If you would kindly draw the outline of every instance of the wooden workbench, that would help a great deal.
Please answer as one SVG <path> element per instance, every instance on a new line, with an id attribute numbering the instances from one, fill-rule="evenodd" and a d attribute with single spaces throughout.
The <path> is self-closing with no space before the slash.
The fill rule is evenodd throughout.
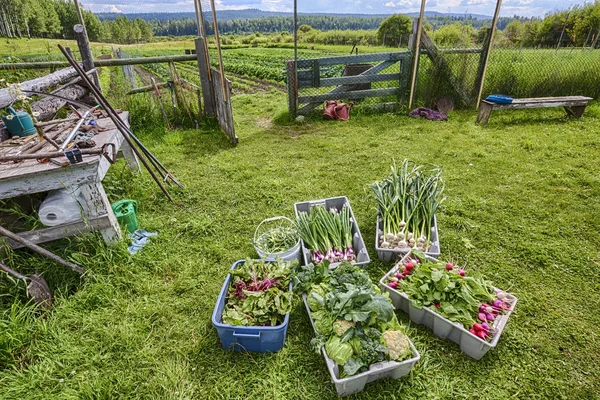
<path id="1" fill-rule="evenodd" d="M 18 163 L 0 163 L 0 200 L 58 189 L 74 189 L 79 187 L 84 203 L 85 219 L 82 221 L 20 233 L 18 234 L 38 244 L 95 230 L 99 230 L 107 244 L 122 239 L 121 231 L 102 185 L 102 181 L 107 173 L 110 163 L 105 157 L 98 155 L 83 155 L 83 162 L 63 167 L 50 163 L 40 163 L 36 160 L 28 160 Z M 93 139 L 97 147 L 114 142 L 116 149 L 121 151 L 131 169 L 139 170 L 138 160 L 110 118 L 100 118 L 96 120 L 99 127 Z M 0 143 L 0 155 L 16 154 L 20 147 L 25 145 L 26 141 L 37 140 L 37 135 L 16 141 L 10 140 Z M 46 129 L 47 135 L 51 132 L 57 133 L 61 128 L 65 133 L 71 131 L 74 124 L 64 124 Z M 56 151 L 48 142 L 39 152 L 47 152 Z M 120 114 L 124 121 L 128 121 L 128 113 L 124 112 Z M 17 243 L 8 241 L 13 248 L 21 247 Z"/>

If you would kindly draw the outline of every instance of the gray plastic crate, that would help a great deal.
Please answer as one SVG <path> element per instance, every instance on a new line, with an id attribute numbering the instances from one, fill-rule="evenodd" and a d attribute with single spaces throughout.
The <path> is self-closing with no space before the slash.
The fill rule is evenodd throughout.
<path id="1" fill-rule="evenodd" d="M 382 221 L 379 213 L 378 213 L 376 230 L 375 241 L 375 246 L 378 257 L 379 260 L 383 262 L 392 262 L 396 261 L 398 256 L 407 254 L 410 250 L 410 249 L 401 250 L 385 249 L 380 248 L 379 243 L 379 237 L 383 234 L 382 229 Z M 431 234 L 431 244 L 429 249 L 430 250 L 424 253 L 429 256 L 435 257 L 441 255 L 438 231 L 437 220 L 434 214 L 434 221 Z"/>
<path id="2" fill-rule="evenodd" d="M 356 259 L 353 265 L 362 266 L 369 264 L 370 258 L 366 248 L 366 246 L 361 234 L 355 217 L 347 197 L 343 196 L 338 197 L 294 203 L 295 215 L 298 216 L 299 212 L 310 212 L 310 207 L 313 205 L 324 205 L 326 209 L 335 208 L 341 210 L 345 204 L 349 207 L 352 224 L 353 246 Z M 310 249 L 308 249 L 303 241 L 301 241 L 301 251 L 306 265 L 312 262 Z M 332 263 L 329 268 L 333 268 L 340 263 Z"/>
<path id="3" fill-rule="evenodd" d="M 333 384 L 335 385 L 338 396 L 342 397 L 358 393 L 363 390 L 366 384 L 376 380 L 388 377 L 394 379 L 398 379 L 409 374 L 414 366 L 420 360 L 420 355 L 410 339 L 408 339 L 410 347 L 414 356 L 407 360 L 401 362 L 391 361 L 386 361 L 373 364 L 370 366 L 368 371 L 345 378 L 340 378 L 339 366 L 333 360 L 328 357 L 324 347 L 322 351 Z M 311 312 L 307 302 L 307 295 L 303 294 L 303 299 L 313 330 L 317 333 L 311 316 Z"/>
<path id="4" fill-rule="evenodd" d="M 433 330 L 434 335 L 442 339 L 447 339 L 459 345 L 462 352 L 474 359 L 478 360 L 482 358 L 488 351 L 496 346 L 510 315 L 516 306 L 517 298 L 511 294 L 507 294 L 512 303 L 511 308 L 504 314 L 498 316 L 492 325 L 496 332 L 491 342 L 483 340 L 469 332 L 462 324 L 451 321 L 432 310 L 428 308 L 419 309 L 413 306 L 411 301 L 406 293 L 398 291 L 389 287 L 385 282 L 388 276 L 397 272 L 397 268 L 392 268 L 380 281 L 380 287 L 382 291 L 388 292 L 395 308 L 399 309 L 408 314 L 410 319 L 417 324 L 422 324 Z M 403 263 L 409 260 L 411 254 L 407 254 L 401 261 Z M 435 258 L 431 257 L 427 257 L 430 261 L 437 262 Z"/>

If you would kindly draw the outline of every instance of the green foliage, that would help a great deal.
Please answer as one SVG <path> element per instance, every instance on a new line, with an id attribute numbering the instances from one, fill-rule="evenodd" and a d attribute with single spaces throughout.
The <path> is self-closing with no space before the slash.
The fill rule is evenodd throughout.
<path id="1" fill-rule="evenodd" d="M 271 262 L 248 260 L 230 272 L 232 277 L 228 291 L 225 308 L 222 317 L 222 322 L 230 325 L 255 326 L 275 326 L 281 324 L 286 314 L 291 311 L 291 294 L 288 290 L 292 264 L 281 261 Z"/>
<path id="2" fill-rule="evenodd" d="M 433 33 L 432 40 L 442 47 L 470 47 L 477 37 L 477 31 L 473 27 L 459 24 L 452 24 L 443 26 Z"/>
<path id="3" fill-rule="evenodd" d="M 311 342 L 318 352 L 324 346 L 328 356 L 344 369 L 340 376 L 349 376 L 364 371 L 373 363 L 391 359 L 400 360 L 410 357 L 412 352 L 395 352 L 394 355 L 402 358 L 390 358 L 388 350 L 382 337 L 382 333 L 394 329 L 401 329 L 398 323 L 389 297 L 382 295 L 378 288 L 374 286 L 367 273 L 352 264 L 344 262 L 331 271 L 326 264 L 322 269 L 311 265 L 298 267 L 295 273 L 295 282 L 305 282 L 305 286 L 298 287 L 299 291 L 307 287 L 307 301 L 311 310 L 311 318 L 319 335 Z M 399 336 L 404 334 L 398 330 Z"/>
<path id="4" fill-rule="evenodd" d="M 398 47 L 403 37 L 407 41 L 412 29 L 412 22 L 411 18 L 405 15 L 395 14 L 383 20 L 377 31 L 377 36 L 378 42 L 386 46 Z"/>
<path id="5" fill-rule="evenodd" d="M 145 399 L 200 398 L 329 400 L 337 398 L 322 356 L 311 351 L 309 343 L 314 334 L 302 302 L 294 301 L 284 350 L 273 354 L 244 354 L 222 350 L 210 317 L 230 263 L 253 254 L 252 236 L 259 221 L 271 215 L 292 215 L 294 202 L 343 194 L 349 197 L 364 238 L 375 237 L 375 204 L 365 188 L 389 171 L 389 159 L 407 156 L 421 163 L 435 163 L 444 169 L 448 198 L 438 218 L 444 258 L 468 260 L 470 266 L 520 298 L 496 348 L 479 361 L 468 358 L 453 342 L 438 339 L 430 329 L 410 324 L 406 313 L 395 311 L 422 357 L 410 374 L 398 380 L 383 379 L 367 384 L 357 399 L 480 399 L 595 399 L 600 392 L 599 347 L 600 308 L 593 294 L 599 292 L 600 197 L 599 148 L 600 108 L 597 102 L 590 105 L 581 119 L 566 119 L 561 109 L 498 111 L 485 127 L 475 124 L 476 111 L 454 111 L 445 123 L 408 118 L 405 113 L 368 115 L 353 112 L 352 120 L 342 124 L 308 118 L 302 125 L 285 119 L 286 97 L 281 91 L 233 96 L 232 102 L 240 144 L 234 149 L 219 129 L 206 128 L 164 133 L 160 140 L 141 127 L 134 132 L 187 187 L 173 193 L 180 206 L 168 203 L 147 173 L 132 174 L 122 159 L 110 168 L 103 184 L 111 202 L 128 197 L 140 203 L 138 218 L 143 228 L 160 233 L 135 257 L 126 252 L 127 240 L 107 247 L 99 235 L 87 234 L 43 245 L 62 257 L 82 262 L 90 271 L 84 279 L 27 250 L 16 250 L 4 258 L 6 264 L 23 273 L 41 272 L 58 300 L 51 312 L 1 332 L 0 339 L 28 327 L 19 350 L 12 351 L 7 368 L 0 367 L 0 397 L 8 399 L 135 398 Z M 4 275 L 0 277 L 0 308 L 4 313 L 17 299 L 20 310 L 27 300 L 22 283 L 18 289 Z M 375 259 L 374 241 L 369 239 L 366 246 L 373 260 L 364 269 L 375 282 L 391 267 Z M 273 118 L 273 126 L 264 127 L 263 120 Z"/>

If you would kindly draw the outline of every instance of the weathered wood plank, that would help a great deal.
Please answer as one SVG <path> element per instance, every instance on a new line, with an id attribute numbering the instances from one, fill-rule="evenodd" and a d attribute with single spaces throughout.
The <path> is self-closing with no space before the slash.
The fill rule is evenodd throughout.
<path id="1" fill-rule="evenodd" d="M 122 233 L 118 222 L 111 208 L 110 200 L 109 201 L 102 185 L 101 179 L 88 183 L 80 187 L 80 194 L 84 202 L 84 209 L 87 215 L 92 218 L 97 218 L 101 216 L 106 215 L 109 221 L 109 226 L 99 230 L 105 242 L 109 244 L 117 242 L 122 239 Z"/>
<path id="2" fill-rule="evenodd" d="M 67 68 L 55 72 L 42 77 L 20 83 L 21 90 L 43 91 L 66 82 L 74 78 L 77 74 L 73 68 Z M 0 108 L 3 108 L 9 105 L 15 101 L 10 93 L 8 89 L 0 89 Z"/>
<path id="3" fill-rule="evenodd" d="M 210 67 L 207 61 L 208 60 L 204 45 L 204 38 L 200 37 L 195 39 L 196 55 L 193 56 L 197 61 L 198 65 L 204 104 L 204 112 L 207 117 L 215 116 L 215 98 L 210 73 Z"/>
<path id="4" fill-rule="evenodd" d="M 356 77 L 370 75 L 374 75 L 388 68 L 397 62 L 392 60 L 387 60 L 379 63 L 368 70 L 358 75 L 353 76 Z M 333 89 L 328 92 L 326 100 L 329 100 L 334 100 L 338 98 L 337 94 L 348 91 L 347 86 L 342 85 Z M 318 102 L 313 102 L 305 105 L 298 110 L 298 114 L 306 114 L 312 110 L 316 106 L 321 103 L 325 100 Z M 299 99 L 298 104 L 306 103 Z"/>
<path id="5" fill-rule="evenodd" d="M 378 53 L 373 53 L 358 55 L 342 56 L 338 56 L 323 58 L 318 58 L 320 66 L 325 66 L 341 64 L 346 64 L 368 62 L 384 61 L 388 60 L 397 62 L 408 56 L 410 52 L 406 51 L 400 52 Z M 298 68 L 311 68 L 315 59 L 306 59 L 304 60 L 298 60 Z"/>
<path id="6" fill-rule="evenodd" d="M 327 100 L 344 99 L 359 99 L 371 97 L 381 97 L 393 95 L 397 95 L 399 91 L 399 88 L 390 88 L 376 89 L 353 91 L 337 92 L 333 94 L 332 93 L 328 93 L 320 95 L 304 96 L 300 96 L 298 99 L 299 103 L 322 103 Z"/>
<path id="7" fill-rule="evenodd" d="M 349 84 L 370 83 L 374 82 L 391 81 L 396 81 L 400 79 L 400 73 L 391 73 L 387 74 L 375 74 L 361 75 L 338 77 L 329 78 L 325 78 L 321 79 L 321 87 L 344 85 Z"/>
<path id="8" fill-rule="evenodd" d="M 33 159 L 19 163 L 6 163 L 0 165 L 0 199 L 16 197 L 25 194 L 38 193 L 68 187 L 77 187 L 92 182 L 100 180 L 104 177 L 110 165 L 108 161 L 102 156 L 91 155 L 83 157 L 83 162 L 66 167 L 62 167 L 49 163 L 42 164 Z M 117 150 L 123 141 L 123 137 L 114 126 L 113 122 L 108 118 L 97 119 L 98 126 L 110 129 L 95 135 L 94 140 L 98 147 L 110 142 L 116 144 Z M 128 121 L 128 113 L 124 112 L 120 114 L 124 121 Z"/>
<path id="9" fill-rule="evenodd" d="M 494 110 L 518 109 L 537 108 L 545 108 L 567 106 L 584 106 L 588 104 L 589 100 L 558 100 L 535 102 L 514 102 L 511 104 L 497 104 L 483 100 L 482 103 L 492 104 L 491 105 Z"/>
<path id="10" fill-rule="evenodd" d="M 97 230 L 104 230 L 111 227 L 111 220 L 107 214 L 96 217 L 87 219 L 86 221 L 75 222 L 58 226 L 18 233 L 18 235 L 37 244 L 44 243 L 64 238 Z M 23 247 L 23 245 L 14 241 L 7 239 L 8 244 L 14 249 Z"/>
<path id="11" fill-rule="evenodd" d="M 225 79 L 225 87 L 228 91 L 227 98 L 231 99 L 231 94 L 232 90 L 231 81 L 222 77 L 220 71 L 213 69 L 211 69 L 212 80 L 214 88 L 216 111 L 216 115 L 220 125 L 223 130 L 230 139 L 233 144 L 238 144 L 238 139 L 235 130 L 231 101 L 227 101 L 222 88 L 223 88 L 222 79 Z"/>
<path id="12" fill-rule="evenodd" d="M 455 77 L 448 63 L 444 58 L 440 56 L 440 52 L 437 48 L 432 40 L 424 30 L 422 33 L 420 42 L 427 51 L 428 56 L 437 67 L 439 72 L 450 84 L 457 95 L 464 104 L 468 104 L 471 99 L 461 86 Z"/>
<path id="13" fill-rule="evenodd" d="M 179 55 L 175 56 L 138 57 L 135 58 L 119 59 L 98 59 L 94 60 L 94 64 L 98 67 L 108 66 L 109 67 L 127 65 L 136 65 L 175 62 L 194 61 L 198 58 L 196 55 Z M 63 68 L 71 65 L 66 61 L 52 61 L 48 62 L 13 63 L 0 63 L 0 70 L 12 70 L 35 69 L 50 69 Z"/>

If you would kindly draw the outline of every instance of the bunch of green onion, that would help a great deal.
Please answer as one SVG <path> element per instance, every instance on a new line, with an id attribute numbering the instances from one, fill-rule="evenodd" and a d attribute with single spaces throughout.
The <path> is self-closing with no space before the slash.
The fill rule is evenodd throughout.
<path id="1" fill-rule="evenodd" d="M 417 165 L 405 159 L 398 168 L 394 162 L 391 167 L 391 175 L 381 181 L 370 185 L 377 201 L 382 223 L 382 234 L 379 238 L 379 246 L 384 249 L 405 250 L 411 248 L 416 248 L 422 251 L 427 251 L 431 244 L 431 235 L 434 216 L 439 206 L 443 201 L 444 183 L 441 176 L 441 169 L 435 166 Z"/>
<path id="2" fill-rule="evenodd" d="M 300 237 L 311 251 L 312 255 L 312 261 L 316 265 L 327 259 L 330 263 L 345 261 L 352 262 L 356 259 L 353 247 L 352 226 L 349 207 L 345 205 L 340 212 L 334 208 L 327 210 L 323 205 L 312 205 L 309 212 L 299 212 L 297 220 L 297 227 Z"/>

